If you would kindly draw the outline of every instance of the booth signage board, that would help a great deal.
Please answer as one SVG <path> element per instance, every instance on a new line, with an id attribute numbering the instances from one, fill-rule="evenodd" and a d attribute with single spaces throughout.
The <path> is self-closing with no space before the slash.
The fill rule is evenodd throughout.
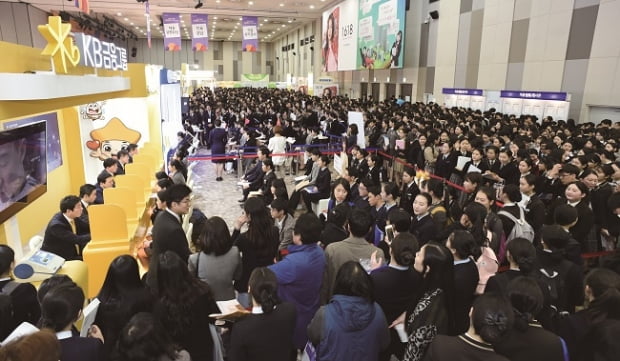
<path id="1" fill-rule="evenodd" d="M 510 98 L 531 99 L 546 100 L 563 101 L 567 101 L 568 97 L 567 93 L 563 92 L 557 92 L 523 91 L 519 91 L 501 90 L 501 98 Z"/>
<path id="2" fill-rule="evenodd" d="M 442 91 L 443 94 L 463 95 L 476 96 L 482 96 L 483 94 L 483 90 L 481 89 L 474 89 L 454 88 L 443 88 Z"/>
<path id="3" fill-rule="evenodd" d="M 126 49 L 118 46 L 113 43 L 102 41 L 92 36 L 81 33 L 75 33 L 74 35 L 75 43 L 80 53 L 80 58 L 79 65 L 110 70 L 127 70 L 127 53 Z"/>

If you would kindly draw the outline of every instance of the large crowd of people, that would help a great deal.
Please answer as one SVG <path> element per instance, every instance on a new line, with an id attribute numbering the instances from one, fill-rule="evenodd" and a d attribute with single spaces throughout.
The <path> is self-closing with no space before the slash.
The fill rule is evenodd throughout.
<path id="1" fill-rule="evenodd" d="M 185 115 L 186 133 L 179 134 L 179 147 L 167 170 L 157 174 L 157 205 L 153 212 L 152 242 L 144 243 L 141 260 L 148 259 L 148 273 L 141 279 L 136 258 L 120 255 L 111 264 L 98 297 L 101 304 L 89 337 L 80 338 L 73 327 L 84 304 L 84 293 L 66 276 L 55 276 L 44 282 L 37 294 L 31 285 L 8 286 L 15 309 L 2 338 L 23 320 L 41 326 L 43 330 L 2 346 L 0 352 L 13 360 L 105 360 L 296 360 L 302 356 L 310 360 L 613 360 L 620 352 L 620 257 L 616 250 L 620 227 L 620 169 L 619 154 L 620 124 L 606 119 L 597 124 L 478 111 L 430 104 L 312 96 L 285 89 L 196 89 L 192 95 L 189 113 Z M 192 189 L 186 184 L 189 135 L 196 136 L 215 156 L 215 181 L 224 180 L 224 164 L 238 155 L 227 156 L 227 145 L 234 144 L 244 150 L 241 205 L 244 212 L 231 227 L 210 208 L 205 218 L 190 214 Z M 77 258 L 88 237 L 81 237 L 70 221 L 80 218 L 97 189 L 84 186 L 79 195 L 64 198 L 50 228 L 47 249 L 53 253 L 64 238 L 70 245 L 61 251 Z M 9 247 L 0 245 L 0 288 L 13 284 L 9 276 L 15 257 Z M 245 311 L 233 320 L 219 320 L 217 302 L 236 299 Z M 347 153 L 348 165 L 335 171 L 330 165 L 335 147 Z M 196 231 L 189 244 L 181 225 L 183 217 L 190 217 Z M 364 130 L 346 120 L 349 111 L 362 113 Z M 286 173 L 298 176 L 294 191 L 287 190 Z M 32 344 L 50 351 L 35 357 Z M 48 339 L 55 333 L 59 345 Z"/>

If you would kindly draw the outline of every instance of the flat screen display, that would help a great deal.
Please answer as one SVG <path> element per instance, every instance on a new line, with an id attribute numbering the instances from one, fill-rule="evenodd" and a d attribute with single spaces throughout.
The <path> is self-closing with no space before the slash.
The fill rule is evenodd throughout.
<path id="1" fill-rule="evenodd" d="M 0 132 L 0 222 L 4 222 L 46 192 L 47 188 L 46 130 L 46 122 L 39 122 L 20 127 L 7 130 Z"/>

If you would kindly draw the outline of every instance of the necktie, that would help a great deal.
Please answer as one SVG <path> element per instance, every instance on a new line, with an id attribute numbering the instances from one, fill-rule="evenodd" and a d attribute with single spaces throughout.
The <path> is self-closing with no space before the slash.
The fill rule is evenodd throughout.
<path id="1" fill-rule="evenodd" d="M 76 234 L 77 234 L 76 225 L 75 226 L 75 222 L 72 218 L 72 220 L 69 221 L 71 222 L 69 222 L 73 233 Z"/>

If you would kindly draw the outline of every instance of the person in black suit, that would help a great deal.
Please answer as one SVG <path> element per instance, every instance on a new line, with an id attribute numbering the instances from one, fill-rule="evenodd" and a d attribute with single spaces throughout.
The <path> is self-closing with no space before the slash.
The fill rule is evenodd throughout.
<path id="1" fill-rule="evenodd" d="M 116 159 L 112 158 L 108 158 L 103 161 L 103 165 L 104 169 L 100 172 L 99 176 L 104 175 L 111 175 L 112 177 L 117 173 L 118 169 L 118 164 Z"/>
<path id="2" fill-rule="evenodd" d="M 592 209 L 590 207 L 588 199 L 589 192 L 584 183 L 578 181 L 570 184 L 566 187 L 565 194 L 565 202 L 573 207 L 577 210 L 578 216 L 577 222 L 569 230 L 574 239 L 580 243 L 583 251 L 589 252 L 596 251 L 595 249 L 590 249 L 586 243 L 588 235 L 593 226 L 594 216 Z"/>
<path id="3" fill-rule="evenodd" d="M 415 197 L 413 204 L 414 217 L 411 224 L 410 231 L 417 239 L 421 247 L 430 241 L 436 240 L 438 232 L 436 225 L 430 214 L 430 208 L 432 204 L 432 197 L 427 193 L 421 193 Z"/>
<path id="4" fill-rule="evenodd" d="M 347 203 L 341 203 L 329 211 L 328 214 L 326 223 L 320 237 L 320 243 L 323 248 L 327 247 L 329 244 L 341 241 L 347 238 L 349 234 L 345 227 L 345 223 L 348 218 L 351 211 L 351 206 Z"/>
<path id="5" fill-rule="evenodd" d="M 489 165 L 487 160 L 483 159 L 483 151 L 477 148 L 473 148 L 471 156 L 472 159 L 466 163 L 463 168 L 464 174 L 470 173 L 470 167 L 475 167 L 479 169 L 480 173 L 484 174 L 489 169 Z"/>
<path id="6" fill-rule="evenodd" d="M 238 201 L 241 203 L 245 202 L 250 191 L 254 191 L 259 189 L 262 184 L 264 173 L 262 169 L 262 163 L 268 158 L 269 154 L 269 149 L 265 146 L 260 146 L 257 152 L 257 158 L 258 160 L 255 166 L 247 171 L 242 180 L 251 183 L 248 185 L 243 186 L 243 198 Z"/>
<path id="7" fill-rule="evenodd" d="M 289 302 L 281 303 L 277 291 L 277 280 L 275 274 L 266 267 L 255 268 L 250 277 L 249 284 L 253 306 L 251 314 L 236 322 L 232 330 L 230 349 L 228 355 L 229 361 L 290 361 L 296 353 L 293 343 L 293 335 L 296 323 L 297 312 L 295 306 Z"/>
<path id="8" fill-rule="evenodd" d="M 117 169 L 114 175 L 123 175 L 127 172 L 125 172 L 125 168 L 128 163 L 130 163 L 130 156 L 128 151 L 124 149 L 121 150 L 117 152 Z"/>
<path id="9" fill-rule="evenodd" d="M 77 321 L 80 317 L 85 298 L 82 289 L 72 282 L 67 284 L 63 284 L 56 287 L 49 291 L 43 299 L 41 306 L 41 327 L 49 328 L 54 331 L 61 345 L 61 355 L 60 360 L 65 361 L 93 360 L 98 361 L 106 359 L 103 347 L 103 336 L 99 328 L 93 324 L 89 331 L 89 337 L 80 337 L 72 332 L 73 323 Z"/>
<path id="10" fill-rule="evenodd" d="M 503 206 L 501 210 L 498 214 L 502 222 L 505 237 L 509 236 L 515 224 L 510 218 L 501 212 L 506 212 L 510 214 L 516 218 L 516 219 L 520 219 L 521 213 L 525 214 L 525 213 L 521 206 L 517 203 L 521 201 L 522 197 L 520 190 L 518 186 L 513 184 L 508 184 L 503 188 L 500 200 L 503 202 Z"/>
<path id="11" fill-rule="evenodd" d="M 64 258 L 66 260 L 82 260 L 82 251 L 91 238 L 90 233 L 87 232 L 88 227 L 80 218 L 83 212 L 83 207 L 80 198 L 76 196 L 65 196 L 60 203 L 60 212 L 55 214 L 50 221 L 45 231 L 44 238 L 41 250 L 53 253 Z"/>
<path id="12" fill-rule="evenodd" d="M 260 191 L 264 198 L 265 204 L 268 205 L 273 201 L 274 196 L 271 191 L 271 187 L 273 182 L 277 177 L 273 170 L 274 166 L 271 159 L 266 159 L 263 163 L 262 170 L 264 174 L 263 181 Z"/>
<path id="13" fill-rule="evenodd" d="M 475 262 L 481 255 L 480 247 L 476 243 L 473 236 L 470 232 L 463 230 L 456 230 L 450 234 L 446 243 L 446 247 L 450 250 L 454 257 L 455 313 L 455 323 L 454 336 L 466 332 L 469 326 L 469 313 L 475 297 L 475 292 L 479 282 L 479 275 L 478 268 Z"/>
<path id="14" fill-rule="evenodd" d="M 486 165 L 487 170 L 488 170 L 493 173 L 497 173 L 498 172 L 500 167 L 500 163 L 497 158 L 499 152 L 499 148 L 493 145 L 491 145 L 486 148 L 486 161 L 487 167 Z"/>
<path id="15" fill-rule="evenodd" d="M 413 216 L 413 201 L 420 192 L 420 190 L 414 180 L 415 176 L 415 170 L 409 167 L 405 167 L 402 174 L 402 179 L 403 187 L 401 193 L 399 207 L 403 209 Z"/>
<path id="16" fill-rule="evenodd" d="M 87 227 L 87 233 L 90 233 L 89 219 L 87 207 L 94 203 L 97 196 L 96 186 L 89 184 L 85 184 L 80 187 L 79 192 L 79 197 L 80 197 L 83 209 L 82 216 L 81 214 L 80 218 L 84 223 Z"/>
<path id="17" fill-rule="evenodd" d="M 441 154 L 438 157 L 435 166 L 435 174 L 442 178 L 449 179 L 455 168 L 457 160 L 457 155 L 453 150 L 453 144 L 449 141 L 445 141 L 441 143 L 439 150 L 440 149 Z"/>
<path id="18" fill-rule="evenodd" d="M 391 256 L 388 266 L 378 268 L 372 271 L 370 275 L 373 284 L 375 301 L 379 304 L 385 315 L 387 321 L 389 325 L 400 316 L 415 299 L 417 291 L 422 282 L 422 277 L 412 268 L 416 253 L 419 249 L 416 239 L 410 233 L 406 232 L 397 235 L 391 243 L 389 252 Z M 395 329 L 390 329 L 390 346 L 380 354 L 379 360 L 384 361 L 390 360 L 392 354 L 400 358 L 404 352 L 405 344 L 401 342 Z"/>
<path id="19" fill-rule="evenodd" d="M 107 173 L 101 173 L 97 178 L 96 192 L 96 196 L 93 204 L 104 204 L 104 200 L 103 189 L 110 188 L 114 187 L 114 176 Z"/>
<path id="20" fill-rule="evenodd" d="M 381 173 L 382 169 L 380 165 L 379 157 L 375 154 L 372 154 L 367 157 L 368 169 L 367 174 L 359 173 L 361 178 L 367 178 L 371 180 L 375 185 L 379 185 L 381 182 Z"/>
<path id="21" fill-rule="evenodd" d="M 520 174 L 519 170 L 516 164 L 512 160 L 512 152 L 508 149 L 502 149 L 499 153 L 499 166 L 495 172 L 490 168 L 484 175 L 496 182 L 504 182 L 504 184 L 512 184 L 518 186 L 519 182 Z"/>
<path id="22" fill-rule="evenodd" d="M 187 186 L 183 184 L 175 184 L 167 189 L 165 197 L 166 209 L 159 214 L 156 219 L 152 231 L 152 242 L 151 247 L 153 251 L 152 259 L 157 259 L 158 255 L 163 253 L 168 250 L 172 251 L 178 255 L 183 261 L 187 263 L 188 258 L 191 253 L 188 246 L 188 242 L 184 231 L 182 227 L 182 221 L 181 217 L 189 212 L 191 201 L 190 197 L 191 189 Z"/>
<path id="23" fill-rule="evenodd" d="M 318 162 L 318 166 L 320 167 L 315 186 L 317 191 L 312 193 L 308 192 L 308 188 L 304 188 L 301 192 L 302 199 L 303 199 L 306 206 L 307 212 L 312 212 L 312 203 L 320 201 L 318 200 L 329 198 L 330 192 L 331 174 L 328 168 L 329 160 L 328 156 L 323 155 Z"/>
<path id="24" fill-rule="evenodd" d="M 11 319 L 4 319 L 5 315 L 1 315 L 0 324 L 0 339 L 4 339 L 16 327 L 23 322 L 27 322 L 36 325 L 40 316 L 40 308 L 35 287 L 29 283 L 17 283 L 13 281 L 10 275 L 15 262 L 14 261 L 15 255 L 13 249 L 6 245 L 0 245 L 0 292 L 10 296 L 13 313 Z"/>

